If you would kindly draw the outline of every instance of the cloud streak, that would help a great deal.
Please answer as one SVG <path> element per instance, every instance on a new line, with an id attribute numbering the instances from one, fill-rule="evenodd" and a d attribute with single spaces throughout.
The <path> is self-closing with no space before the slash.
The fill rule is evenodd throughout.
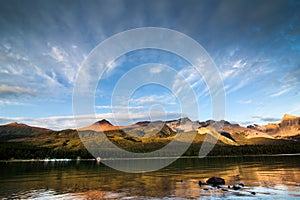
<path id="1" fill-rule="evenodd" d="M 281 118 L 271 117 L 257 116 L 252 116 L 252 118 L 257 119 L 261 120 L 259 121 L 270 122 L 276 122 L 281 120 Z"/>
<path id="2" fill-rule="evenodd" d="M 137 98 L 131 99 L 130 102 L 133 102 L 131 103 L 139 105 L 152 104 L 163 104 L 172 105 L 176 104 L 176 99 L 169 95 L 152 95 L 148 96 L 144 96 Z"/>
<path id="3" fill-rule="evenodd" d="M 98 109 L 118 109 L 122 110 L 133 109 L 142 109 L 145 107 L 141 106 L 113 106 L 104 105 L 100 106 L 94 106 Z"/>
<path id="4" fill-rule="evenodd" d="M 252 100 L 239 100 L 238 103 L 241 104 L 251 104 L 252 102 Z"/>
<path id="5" fill-rule="evenodd" d="M 2 84 L 1 86 L 0 84 L 0 98 L 18 97 L 23 96 L 31 96 L 35 95 L 38 91 L 35 89 L 27 88 L 19 86 L 14 86 L 6 85 Z"/>

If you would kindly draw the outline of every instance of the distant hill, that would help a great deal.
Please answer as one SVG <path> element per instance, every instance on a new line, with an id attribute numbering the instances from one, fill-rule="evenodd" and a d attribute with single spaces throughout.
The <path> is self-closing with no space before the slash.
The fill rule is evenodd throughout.
<path id="1" fill-rule="evenodd" d="M 43 132 L 46 133 L 52 131 L 49 129 L 37 127 L 29 126 L 25 124 L 14 122 L 9 124 L 1 126 L 0 127 L 0 140 L 6 140 L 20 138 L 26 138 L 31 137 Z"/>

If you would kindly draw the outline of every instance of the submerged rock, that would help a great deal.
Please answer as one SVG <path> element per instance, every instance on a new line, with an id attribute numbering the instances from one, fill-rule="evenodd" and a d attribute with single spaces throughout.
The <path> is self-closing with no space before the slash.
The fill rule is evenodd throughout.
<path id="1" fill-rule="evenodd" d="M 223 178 L 217 177 L 213 177 L 209 178 L 206 182 L 206 183 L 214 186 L 225 185 L 225 180 Z"/>
<path id="2" fill-rule="evenodd" d="M 234 190 L 238 190 L 242 188 L 243 187 L 241 187 L 238 185 L 233 185 L 233 187 L 232 187 Z"/>
<path id="3" fill-rule="evenodd" d="M 243 183 L 239 183 L 237 184 L 232 186 L 232 187 L 234 190 L 238 190 L 244 187 L 244 184 Z"/>
<path id="4" fill-rule="evenodd" d="M 240 187 L 244 187 L 244 184 L 243 183 L 239 183 L 238 184 Z"/>

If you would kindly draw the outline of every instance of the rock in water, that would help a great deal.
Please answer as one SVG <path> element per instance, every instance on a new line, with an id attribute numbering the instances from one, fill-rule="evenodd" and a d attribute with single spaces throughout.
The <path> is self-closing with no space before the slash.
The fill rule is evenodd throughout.
<path id="1" fill-rule="evenodd" d="M 231 187 L 235 190 L 238 190 L 242 188 L 240 185 L 233 185 L 233 187 Z"/>
<path id="2" fill-rule="evenodd" d="M 233 185 L 233 187 L 231 187 L 235 190 L 238 190 L 244 187 L 244 184 L 242 183 L 238 183 L 240 184 Z"/>
<path id="3" fill-rule="evenodd" d="M 244 187 L 244 184 L 242 183 L 237 184 L 241 187 Z"/>
<path id="4" fill-rule="evenodd" d="M 209 178 L 206 182 L 208 184 L 215 186 L 221 185 L 225 185 L 225 180 L 223 178 L 217 177 L 213 177 Z"/>
<path id="5" fill-rule="evenodd" d="M 200 181 L 199 180 L 198 184 L 200 187 L 204 184 Z"/>

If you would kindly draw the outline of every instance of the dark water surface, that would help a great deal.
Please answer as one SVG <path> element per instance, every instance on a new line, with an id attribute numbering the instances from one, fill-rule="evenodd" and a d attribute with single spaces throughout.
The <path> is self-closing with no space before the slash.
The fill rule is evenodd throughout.
<path id="1" fill-rule="evenodd" d="M 6 199 L 108 199 L 222 199 L 300 199 L 300 155 L 296 156 L 236 157 L 227 158 L 223 157 L 198 159 L 199 158 L 182 158 L 165 168 L 155 172 L 132 174 L 120 172 L 93 161 L 45 162 L 0 162 L 0 197 Z M 219 176 L 224 178 L 226 182 L 226 186 L 241 183 L 245 184 L 245 187 L 240 190 L 236 190 L 222 191 L 221 189 L 211 188 L 204 190 L 204 187 L 200 188 L 198 184 L 199 179 L 203 182 L 212 176 Z M 250 193 L 255 191 L 255 195 Z"/>

